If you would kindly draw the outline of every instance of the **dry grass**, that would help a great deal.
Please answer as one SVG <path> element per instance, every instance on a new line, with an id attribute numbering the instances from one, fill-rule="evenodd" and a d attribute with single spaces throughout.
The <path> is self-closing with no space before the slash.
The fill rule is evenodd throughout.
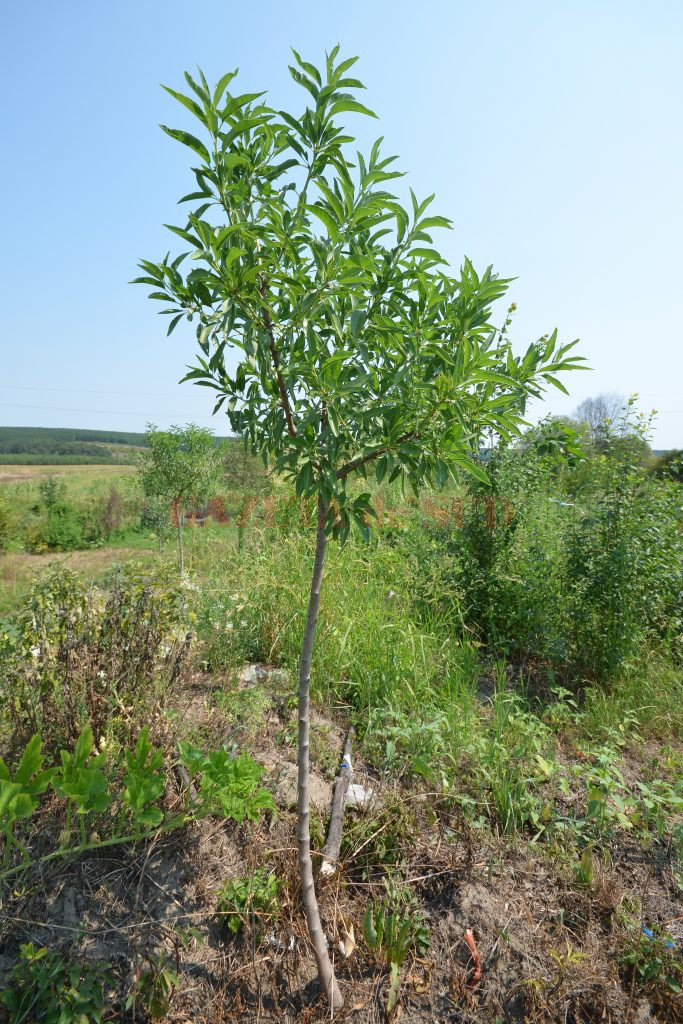
<path id="1" fill-rule="evenodd" d="M 18 552 L 0 555 L 0 613 L 14 609 L 31 586 L 37 574 L 44 570 L 47 566 L 59 563 L 87 578 L 97 580 L 109 569 L 114 562 L 126 562 L 136 560 L 147 561 L 156 557 L 154 552 L 125 546 L 119 547 L 106 547 L 60 553 L 35 554 Z"/>
<path id="2" fill-rule="evenodd" d="M 72 479 L 81 477 L 89 483 L 98 478 L 112 478 L 130 475 L 135 473 L 138 469 L 133 465 L 94 465 L 6 465 L 0 466 L 0 485 L 12 483 L 28 483 L 41 480 L 51 476 Z"/>

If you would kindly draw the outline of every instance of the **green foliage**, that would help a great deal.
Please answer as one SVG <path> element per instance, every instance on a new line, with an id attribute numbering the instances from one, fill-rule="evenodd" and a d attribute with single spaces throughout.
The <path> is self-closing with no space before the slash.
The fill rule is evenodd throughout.
<path id="1" fill-rule="evenodd" d="M 64 832 L 68 836 L 72 809 L 79 815 L 79 825 L 82 845 L 87 842 L 85 819 L 89 814 L 105 812 L 113 799 L 108 790 L 108 782 L 103 770 L 106 760 L 106 753 L 93 754 L 93 736 L 90 726 L 86 726 L 78 738 L 73 752 L 61 751 L 61 766 L 55 774 L 54 787 L 58 795 L 67 799 L 67 821 Z"/>
<path id="2" fill-rule="evenodd" d="M 9 1024 L 100 1024 L 109 1005 L 107 991 L 112 983 L 108 963 L 72 963 L 44 947 L 37 950 L 29 943 L 21 946 L 20 959 L 11 971 L 8 987 L 0 995 L 0 1001 L 7 1011 Z"/>
<path id="3" fill-rule="evenodd" d="M 266 923 L 277 919 L 279 912 L 279 885 L 276 874 L 264 868 L 256 870 L 247 876 L 231 879 L 219 890 L 217 908 L 222 919 L 232 934 L 236 935 L 246 927 L 253 930 L 260 929 Z"/>
<path id="4" fill-rule="evenodd" d="M 627 971 L 629 979 L 634 981 L 638 988 L 651 992 L 662 986 L 671 994 L 678 997 L 683 990 L 683 960 L 678 953 L 675 939 L 665 931 L 654 930 L 641 926 L 639 922 L 633 921 L 629 930 L 629 937 L 618 957 L 620 963 Z"/>
<path id="5" fill-rule="evenodd" d="M 12 517 L 9 504 L 1 493 L 0 495 L 0 553 L 6 550 L 9 542 L 12 530 Z"/>
<path id="6" fill-rule="evenodd" d="M 148 451 L 145 452 L 140 472 L 142 485 L 145 495 L 157 499 L 165 498 L 170 503 L 167 512 L 177 530 L 181 574 L 184 574 L 184 555 L 181 529 L 187 504 L 206 502 L 217 479 L 221 466 L 222 451 L 217 445 L 212 431 L 189 424 L 185 430 L 174 426 L 168 431 L 159 431 L 151 425 L 147 432 Z"/>
<path id="7" fill-rule="evenodd" d="M 184 315 L 197 321 L 198 361 L 187 377 L 216 391 L 216 409 L 225 407 L 232 429 L 294 486 L 297 496 L 319 495 L 326 508 L 332 503 L 343 512 L 329 527 L 345 538 L 352 523 L 366 535 L 370 495 L 346 489 L 353 476 L 408 480 L 415 488 L 427 480 L 442 487 L 455 465 L 483 479 L 476 457 L 480 431 L 489 428 L 506 437 L 518 431 L 525 402 L 549 383 L 561 387 L 555 374 L 581 365 L 570 345 L 558 346 L 556 332 L 529 346 L 523 357 L 514 356 L 507 337 L 490 323 L 491 306 L 508 287 L 489 268 L 479 275 L 466 259 L 459 276 L 451 276 L 431 241 L 434 230 L 451 227 L 448 219 L 428 212 L 433 196 L 419 202 L 412 191 L 409 211 L 385 185 L 401 176 L 376 141 L 367 157 L 349 152 L 350 137 L 336 120 L 341 113 L 372 114 L 353 96 L 362 83 L 346 74 L 356 59 L 338 61 L 338 46 L 327 56 L 322 73 L 295 54 L 294 81 L 306 91 L 306 111 L 292 114 L 268 107 L 256 93 L 234 96 L 226 90 L 235 74 L 226 75 L 214 89 L 185 75 L 195 98 L 167 89 L 197 120 L 202 140 L 186 131 L 161 127 L 192 151 L 198 188 L 181 201 L 193 204 L 185 226 L 168 226 L 190 248 L 157 264 L 143 259 L 139 282 L 154 287 L 150 297 L 165 302 L 171 332 Z M 238 359 L 234 372 L 228 372 L 226 354 L 236 349 Z M 194 267 L 186 273 L 183 263 L 191 253 Z"/>
<path id="8" fill-rule="evenodd" d="M 265 770 L 245 753 L 233 758 L 223 748 L 206 754 L 183 741 L 180 746 L 180 758 L 192 777 L 198 777 L 199 802 L 193 809 L 198 816 L 213 814 L 240 822 L 245 820 L 256 821 L 263 811 L 276 809 L 272 794 L 258 785 Z"/>
<path id="9" fill-rule="evenodd" d="M 173 427 L 166 431 L 160 431 L 150 425 L 146 435 L 148 450 L 143 453 L 143 462 L 141 468 L 141 479 L 144 492 L 147 496 L 167 498 L 169 502 L 192 499 L 199 500 L 207 497 L 216 480 L 220 469 L 221 451 L 216 445 L 216 440 L 212 431 L 189 424 L 187 428 Z"/>
<path id="10" fill-rule="evenodd" d="M 390 967 L 390 979 L 387 998 L 387 1014 L 391 1016 L 398 1002 L 398 988 L 400 967 L 410 953 L 424 955 L 430 945 L 429 933 L 423 917 L 415 908 L 413 898 L 408 891 L 389 886 L 390 893 L 388 899 L 368 904 L 363 920 L 363 936 L 366 944 L 371 952 Z"/>
<path id="11" fill-rule="evenodd" d="M 58 482 L 54 477 L 50 476 L 38 484 L 39 500 L 33 511 L 39 514 L 43 509 L 43 515 L 38 519 L 28 523 L 24 537 L 24 542 L 27 549 L 40 553 L 47 550 L 68 551 L 86 546 L 82 519 L 76 507 L 65 498 L 65 484 Z"/>
<path id="12" fill-rule="evenodd" d="M 159 825 L 163 818 L 163 812 L 155 803 L 165 790 L 165 776 L 161 770 L 163 766 L 163 751 L 153 748 L 149 740 L 149 728 L 141 729 L 134 752 L 125 751 L 126 772 L 123 779 L 125 788 L 121 800 L 131 813 L 136 831 L 142 832 Z"/>
<path id="13" fill-rule="evenodd" d="M 425 720 L 433 689 L 441 689 L 444 699 L 469 690 L 476 676 L 477 660 L 470 646 L 444 627 L 440 611 L 424 613 L 417 609 L 417 579 L 421 563 L 390 543 L 373 546 L 352 542 L 343 551 L 333 547 L 329 550 L 327 576 L 330 585 L 323 593 L 317 655 L 312 670 L 313 691 L 321 699 L 333 699 L 353 707 L 364 734 L 368 729 L 368 710 L 381 721 L 381 709 L 391 708 Z M 276 663 L 296 672 L 310 582 L 307 578 L 312 552 L 311 530 L 298 530 L 274 539 L 260 538 L 255 530 L 243 552 L 207 550 L 207 586 L 199 598 L 197 631 L 210 669 L 237 669 L 246 661 Z"/>
<path id="14" fill-rule="evenodd" d="M 589 844 L 584 849 L 579 860 L 574 869 L 574 878 L 576 886 L 587 888 L 592 885 L 594 876 L 594 861 L 592 848 Z"/>
<path id="15" fill-rule="evenodd" d="M 663 479 L 673 479 L 683 484 L 683 450 L 679 449 L 674 449 L 659 457 L 651 468 L 651 472 L 656 476 Z"/>
<path id="16" fill-rule="evenodd" d="M 21 452 L 32 453 L 55 452 L 57 447 L 64 444 L 99 444 L 139 447 L 145 445 L 145 435 L 141 433 L 118 431 L 108 431 L 84 429 L 27 427 L 0 427 L 0 452 L 9 453 Z"/>
<path id="17" fill-rule="evenodd" d="M 153 955 L 147 955 L 145 965 L 136 971 L 135 986 L 126 1001 L 126 1009 L 133 1009 L 134 1017 L 137 1004 L 141 1002 L 152 1020 L 160 1020 L 166 1017 L 169 1011 L 173 994 L 178 984 L 178 972 L 169 966 L 165 953 Z"/>
<path id="18" fill-rule="evenodd" d="M 499 671 L 492 703 L 492 716 L 479 744 L 474 748 L 476 768 L 485 786 L 484 799 L 492 809 L 503 832 L 512 833 L 528 825 L 536 829 L 541 827 L 542 804 L 538 792 L 539 784 L 553 771 L 544 755 L 551 743 L 548 732 L 534 715 L 525 709 L 519 695 L 506 689 L 504 670 Z"/>
<path id="19" fill-rule="evenodd" d="M 411 952 L 424 956 L 430 944 L 429 933 L 423 918 L 415 909 L 412 900 L 406 900 L 405 894 L 401 894 L 401 898 L 392 897 L 368 904 L 363 921 L 363 936 L 369 949 L 390 964 L 395 964 L 400 967 Z"/>
<path id="20" fill-rule="evenodd" d="M 270 705 L 271 699 L 264 689 L 257 686 L 250 686 L 242 689 L 218 690 L 213 694 L 217 706 L 230 724 L 236 726 L 246 735 L 252 737 L 262 730 L 264 717 Z"/>
<path id="21" fill-rule="evenodd" d="M 52 753 L 74 744 L 83 724 L 88 722 L 98 740 L 112 730 L 122 700 L 141 711 L 162 696 L 172 678 L 177 678 L 187 654 L 187 641 L 181 624 L 188 596 L 168 569 L 151 573 L 140 566 L 128 565 L 111 572 L 107 594 L 89 588 L 64 566 L 51 567 L 33 586 L 22 608 L 0 627 L 0 723 L 11 730 L 16 744 L 25 744 L 30 736 L 38 732 Z"/>
<path id="22" fill-rule="evenodd" d="M 154 533 L 159 543 L 159 550 L 163 550 L 164 543 L 172 536 L 173 528 L 169 511 L 169 504 L 167 499 L 162 497 L 146 496 L 140 511 L 140 523 L 141 527 Z"/>
<path id="23" fill-rule="evenodd" d="M 679 484 L 654 481 L 634 455 L 634 445 L 649 434 L 649 421 L 638 417 L 629 402 L 622 418 L 605 432 L 601 453 L 577 460 L 554 444 L 548 452 L 544 424 L 527 433 L 518 445 L 496 447 L 486 462 L 492 488 L 472 484 L 473 497 L 510 502 L 515 514 L 491 529 L 483 508 L 468 508 L 463 531 L 433 531 L 438 553 L 452 558 L 456 588 L 467 595 L 466 622 L 480 639 L 510 657 L 540 660 L 575 678 L 606 682 L 642 669 L 641 658 L 646 646 L 661 645 L 675 658 L 680 657 L 683 628 L 683 521 Z"/>
<path id="24" fill-rule="evenodd" d="M 61 551 L 75 550 L 84 546 L 83 528 L 76 509 L 68 503 L 60 502 L 49 508 L 43 534 L 44 543 L 48 550 Z"/>
<path id="25" fill-rule="evenodd" d="M 51 785 L 56 795 L 65 801 L 65 817 L 58 847 L 39 859 L 50 860 L 71 853 L 129 842 L 151 835 L 159 828 L 167 831 L 210 814 L 237 821 L 256 821 L 264 811 L 276 809 L 271 794 L 258 785 L 264 770 L 245 753 L 233 759 L 222 749 L 204 754 L 185 743 L 181 744 L 181 756 L 197 786 L 198 796 L 191 795 L 191 785 L 187 787 L 185 810 L 179 814 L 165 813 L 159 803 L 168 783 L 163 768 L 163 752 L 150 744 L 148 728 L 140 732 L 133 750 L 124 749 L 120 759 L 103 741 L 99 751 L 94 747 L 92 730 L 86 725 L 72 750 L 61 750 L 59 767 L 44 769 L 40 737 L 33 737 L 20 757 L 14 775 L 0 758 L 0 828 L 4 849 L 3 870 L 0 875 L 12 876 L 30 865 L 32 855 L 14 831 L 19 822 L 29 837 L 36 823 L 34 816 L 39 812 L 39 797 Z M 74 812 L 78 816 L 79 838 L 75 846 L 71 840 L 71 823 Z M 22 865 L 13 865 L 11 854 L 13 847 L 21 856 Z M 96 815 L 98 828 L 88 836 L 87 825 L 92 825 Z"/>
<path id="26" fill-rule="evenodd" d="M 13 834 L 15 822 L 19 819 L 29 817 L 35 811 L 39 802 L 37 797 L 48 788 L 54 772 L 43 769 L 43 756 L 41 752 L 41 738 L 36 735 L 31 738 L 12 776 L 4 761 L 0 757 L 0 831 L 4 840 L 4 866 L 9 864 L 11 846 L 16 844 L 26 861 L 29 855 Z"/>

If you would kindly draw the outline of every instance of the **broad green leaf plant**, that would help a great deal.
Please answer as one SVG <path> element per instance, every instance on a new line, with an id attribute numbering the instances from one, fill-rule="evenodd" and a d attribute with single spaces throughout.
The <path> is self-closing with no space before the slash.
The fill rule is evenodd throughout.
<path id="1" fill-rule="evenodd" d="M 18 819 L 30 817 L 39 804 L 38 796 L 48 788 L 54 773 L 51 769 L 44 769 L 41 738 L 35 735 L 25 749 L 13 776 L 4 762 L 0 757 L 0 833 L 4 840 L 3 864 L 5 868 L 9 865 L 12 844 L 18 849 L 25 864 L 30 858 L 27 850 L 14 834 L 14 825 Z"/>
<path id="2" fill-rule="evenodd" d="M 332 1007 L 343 1002 L 329 958 L 314 889 L 309 836 L 309 677 L 327 538 L 331 534 L 344 540 L 352 528 L 367 534 L 371 521 L 370 494 L 349 484 L 356 478 L 402 479 L 416 490 L 425 483 L 441 487 L 457 469 L 486 479 L 476 454 L 484 430 L 508 439 L 519 432 L 526 402 L 550 384 L 565 390 L 556 374 L 580 366 L 581 360 L 552 333 L 515 356 L 506 332 L 491 323 L 491 305 L 505 294 L 508 285 L 489 268 L 478 274 L 469 260 L 454 274 L 433 243 L 433 232 L 451 227 L 449 219 L 431 212 L 432 196 L 419 200 L 410 189 L 407 204 L 393 191 L 402 176 L 378 139 L 366 155 L 356 151 L 339 115 L 376 116 L 356 98 L 363 84 L 350 74 L 356 58 L 341 59 L 336 46 L 319 69 L 295 53 L 290 73 L 304 93 L 304 109 L 292 113 L 269 106 L 261 93 L 231 93 L 236 71 L 224 75 L 213 89 L 200 71 L 198 81 L 186 73 L 189 94 L 167 90 L 195 120 L 194 132 L 161 126 L 192 153 L 195 188 L 179 201 L 189 209 L 185 220 L 169 227 L 184 249 L 157 262 L 142 260 L 138 282 L 152 286 L 151 297 L 163 301 L 171 332 L 184 317 L 196 323 L 198 356 L 185 378 L 214 391 L 216 411 L 226 411 L 232 430 L 280 474 L 293 482 L 297 495 L 317 501 L 317 545 L 299 675 L 299 795 L 297 835 L 304 907 L 320 975 Z"/>

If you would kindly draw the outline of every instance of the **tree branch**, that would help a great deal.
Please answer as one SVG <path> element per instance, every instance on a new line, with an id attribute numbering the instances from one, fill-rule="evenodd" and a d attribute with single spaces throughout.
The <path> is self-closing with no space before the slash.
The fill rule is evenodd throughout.
<path id="1" fill-rule="evenodd" d="M 415 431 L 411 431 L 402 435 L 391 444 L 380 447 L 364 456 L 359 456 L 347 463 L 338 470 L 336 476 L 337 479 L 343 479 L 357 469 L 369 462 L 387 453 L 393 447 L 413 438 L 419 438 L 419 434 Z"/>
<path id="2" fill-rule="evenodd" d="M 280 360 L 277 348 L 273 326 L 268 309 L 264 306 L 263 314 L 264 324 L 269 338 L 270 350 L 276 374 L 282 407 L 287 421 L 288 430 L 291 437 L 295 437 L 297 432 L 292 413 L 290 401 L 280 367 Z M 260 295 L 265 300 L 266 292 L 266 279 L 261 275 L 260 284 Z"/>

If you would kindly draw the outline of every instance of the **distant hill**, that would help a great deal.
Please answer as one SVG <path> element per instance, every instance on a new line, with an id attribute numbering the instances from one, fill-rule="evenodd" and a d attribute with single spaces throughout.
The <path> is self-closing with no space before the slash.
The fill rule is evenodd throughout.
<path id="1" fill-rule="evenodd" d="M 146 446 L 145 433 L 118 431 L 61 428 L 15 427 L 0 427 L 0 464 L 36 464 L 40 465 L 65 464 L 130 464 L 136 462 L 136 453 Z"/>

